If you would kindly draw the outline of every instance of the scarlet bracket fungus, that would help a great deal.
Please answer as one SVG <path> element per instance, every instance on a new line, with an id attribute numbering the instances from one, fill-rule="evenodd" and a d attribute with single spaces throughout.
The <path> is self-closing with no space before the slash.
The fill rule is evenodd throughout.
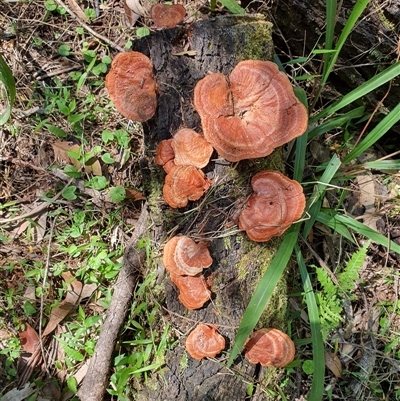
<path id="1" fill-rule="evenodd" d="M 156 108 L 156 83 L 152 71 L 152 64 L 149 58 L 142 53 L 131 51 L 133 52 L 120 53 L 114 58 L 109 72 L 106 77 L 105 85 L 116 108 L 123 116 L 132 120 L 142 122 L 149 120 L 154 115 Z"/>
<path id="2" fill-rule="evenodd" d="M 175 165 L 174 159 L 175 157 L 175 153 L 172 144 L 173 138 L 165 140 L 160 141 L 160 142 L 157 147 L 156 152 L 155 160 L 156 164 L 163 166 L 164 170 L 168 173 Z"/>
<path id="3" fill-rule="evenodd" d="M 198 82 L 194 91 L 194 105 L 200 116 L 205 138 L 218 152 L 225 159 L 233 162 L 245 159 L 263 157 L 269 155 L 276 148 L 288 142 L 304 133 L 308 123 L 308 116 L 306 108 L 295 96 L 289 80 L 285 74 L 279 71 L 277 65 L 269 61 L 247 60 L 239 63 L 233 70 L 228 79 L 222 74 L 218 73 L 210 74 Z"/>
<path id="4" fill-rule="evenodd" d="M 210 186 L 211 182 L 204 174 L 201 170 L 193 166 L 174 166 L 165 177 L 165 183 L 163 189 L 163 195 L 165 200 L 171 207 L 176 208 L 185 207 L 189 200 L 198 200 Z"/>
<path id="5" fill-rule="evenodd" d="M 272 237 L 280 235 L 289 228 L 292 223 L 300 218 L 304 210 L 306 202 L 302 186 L 296 181 L 290 179 L 278 171 L 266 170 L 260 172 L 253 176 L 251 183 L 254 192 L 248 199 L 239 217 L 239 228 L 246 231 L 251 240 L 258 242 L 268 241 Z"/>
<path id="6" fill-rule="evenodd" d="M 176 26 L 183 21 L 186 15 L 186 10 L 183 6 L 178 4 L 170 5 L 163 3 L 159 3 L 152 6 L 150 10 L 150 16 L 153 21 L 155 26 L 161 28 L 172 28 Z"/>
<path id="7" fill-rule="evenodd" d="M 203 168 L 208 164 L 214 149 L 211 144 L 206 141 L 203 136 L 188 128 L 182 128 L 175 133 L 171 145 L 175 153 L 175 165 L 192 165 L 199 168 Z"/>
<path id="8" fill-rule="evenodd" d="M 225 347 L 225 340 L 223 336 L 218 333 L 216 327 L 211 325 L 200 323 L 189 335 L 186 340 L 185 346 L 187 351 L 192 358 L 199 360 L 206 357 L 214 357 L 220 353 Z"/>
<path id="9" fill-rule="evenodd" d="M 199 274 L 194 276 L 183 276 L 174 274 L 170 274 L 171 281 L 175 284 L 179 291 L 179 299 L 183 305 L 187 308 L 192 310 L 201 308 L 211 297 L 211 292 L 205 279 L 203 275 Z"/>
<path id="10" fill-rule="evenodd" d="M 255 364 L 259 363 L 263 366 L 272 366 L 278 368 L 283 367 L 293 361 L 295 354 L 295 347 L 293 342 L 288 335 L 276 329 L 270 328 L 264 328 L 254 332 L 245 345 L 245 356 L 248 361 Z"/>
<path id="11" fill-rule="evenodd" d="M 210 254 L 206 243 L 202 242 L 197 243 L 187 236 L 175 236 L 168 241 L 164 247 L 163 260 L 164 266 L 171 274 L 182 275 L 188 275 L 193 276 L 202 272 L 204 268 L 210 267 L 213 261 Z"/>

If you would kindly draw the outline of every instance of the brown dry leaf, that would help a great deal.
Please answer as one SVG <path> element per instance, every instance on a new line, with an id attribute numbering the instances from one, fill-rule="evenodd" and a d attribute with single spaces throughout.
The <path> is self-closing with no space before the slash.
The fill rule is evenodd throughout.
<path id="1" fill-rule="evenodd" d="M 146 199 L 142 193 L 138 191 L 129 188 L 125 188 L 126 199 L 137 200 L 146 200 Z"/>
<path id="2" fill-rule="evenodd" d="M 335 376 L 335 377 L 340 378 L 342 377 L 342 367 L 341 362 L 339 358 L 336 354 L 332 353 L 325 353 L 325 363 L 328 368 Z"/>
<path id="3" fill-rule="evenodd" d="M 75 0 L 66 0 L 67 4 L 68 2 L 69 7 L 78 18 L 80 20 L 86 23 L 90 22 L 89 21 L 87 17 L 82 10 Z"/>
<path id="4" fill-rule="evenodd" d="M 69 156 L 67 152 L 69 151 L 73 151 L 79 153 L 80 149 L 79 145 L 66 141 L 57 141 L 52 144 L 52 146 L 55 156 L 56 160 L 61 160 L 67 163 L 72 163 L 70 164 L 74 165 L 77 170 L 80 170 L 81 166 L 81 163 L 76 159 Z"/>
<path id="5" fill-rule="evenodd" d="M 90 297 L 97 287 L 96 284 L 83 285 L 81 282 L 74 278 L 70 272 L 66 272 L 61 275 L 67 284 L 68 288 L 67 294 L 64 300 L 59 303 L 56 307 L 51 310 L 50 317 L 48 323 L 44 329 L 43 336 L 50 334 L 57 326 L 75 307 L 81 299 L 85 298 Z"/>
<path id="6" fill-rule="evenodd" d="M 20 342 L 23 349 L 26 352 L 33 354 L 37 347 L 38 347 L 40 340 L 39 341 L 39 336 L 35 330 L 27 323 L 25 325 L 25 330 L 19 333 Z"/>
<path id="7" fill-rule="evenodd" d="M 85 165 L 85 172 L 89 174 L 91 173 L 92 174 L 96 176 L 102 176 L 102 170 L 101 165 L 98 159 L 96 158 L 91 158 Z"/>

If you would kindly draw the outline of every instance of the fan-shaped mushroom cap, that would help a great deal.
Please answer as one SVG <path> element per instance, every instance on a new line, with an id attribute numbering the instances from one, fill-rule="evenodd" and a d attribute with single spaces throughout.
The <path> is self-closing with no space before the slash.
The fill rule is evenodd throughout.
<path id="1" fill-rule="evenodd" d="M 210 180 L 206 177 L 202 171 L 193 166 L 174 166 L 166 176 L 165 179 L 165 183 L 163 189 L 163 195 L 166 202 L 173 208 L 178 208 L 186 206 L 189 200 L 198 200 L 210 186 L 211 184 Z"/>
<path id="2" fill-rule="evenodd" d="M 223 74 L 215 73 L 207 76 L 198 82 L 194 91 L 194 105 L 200 115 L 205 139 L 228 161 L 236 161 L 267 156 L 276 148 L 288 142 L 304 133 L 308 123 L 308 116 L 306 108 L 295 96 L 289 80 L 285 74 L 279 71 L 277 65 L 269 61 L 247 60 L 239 63 L 233 70 L 228 80 Z"/>
<path id="3" fill-rule="evenodd" d="M 206 242 L 201 242 L 197 243 L 187 236 L 176 236 L 172 238 L 165 244 L 163 256 L 163 262 L 165 267 L 170 273 L 180 275 L 188 275 L 193 276 L 202 272 L 204 268 L 210 267 L 213 261 L 210 254 Z"/>
<path id="4" fill-rule="evenodd" d="M 173 139 L 171 138 L 172 139 L 162 140 L 158 145 L 156 151 L 155 162 L 159 165 L 163 166 L 164 169 L 167 173 L 171 171 L 172 167 L 176 166 L 175 165 L 174 159 L 175 157 L 175 153 L 172 144 Z"/>
<path id="5" fill-rule="evenodd" d="M 277 368 L 283 367 L 293 361 L 295 354 L 295 347 L 293 342 L 288 335 L 276 329 L 270 328 L 264 328 L 254 332 L 245 345 L 245 356 L 248 361 L 255 364 L 259 363 L 263 366 L 273 366 Z"/>
<path id="6" fill-rule="evenodd" d="M 120 53 L 114 58 L 109 72 L 106 77 L 105 85 L 116 108 L 123 116 L 132 120 L 142 122 L 149 120 L 154 115 L 156 108 L 156 85 L 152 70 L 152 64 L 149 58 L 139 52 L 133 52 Z"/>
<path id="7" fill-rule="evenodd" d="M 175 133 L 171 145 L 175 153 L 175 165 L 192 165 L 198 168 L 203 168 L 208 164 L 214 149 L 211 144 L 206 141 L 203 136 L 188 128 L 182 128 Z"/>
<path id="8" fill-rule="evenodd" d="M 296 181 L 290 179 L 278 171 L 266 170 L 260 172 L 253 176 L 251 183 L 254 192 L 247 201 L 239 217 L 239 228 L 246 231 L 251 240 L 258 242 L 268 241 L 272 237 L 281 235 L 289 228 L 292 223 L 300 218 L 304 210 L 306 202 L 302 186 Z"/>
<path id="9" fill-rule="evenodd" d="M 153 21 L 155 26 L 159 28 L 174 28 L 179 24 L 185 19 L 186 11 L 185 7 L 179 4 L 171 4 L 159 3 L 153 5 L 150 10 L 150 16 Z"/>
<path id="10" fill-rule="evenodd" d="M 199 360 L 206 357 L 214 357 L 220 353 L 225 347 L 225 340 L 223 336 L 218 333 L 216 327 L 211 325 L 200 323 L 189 335 L 186 340 L 185 346 L 187 351 L 192 358 Z"/>
<path id="11" fill-rule="evenodd" d="M 207 283 L 203 275 L 199 274 L 195 276 L 183 276 L 174 274 L 170 274 L 171 280 L 176 286 L 179 290 L 179 299 L 185 307 L 192 310 L 201 308 L 211 297 L 211 292 L 208 287 Z"/>

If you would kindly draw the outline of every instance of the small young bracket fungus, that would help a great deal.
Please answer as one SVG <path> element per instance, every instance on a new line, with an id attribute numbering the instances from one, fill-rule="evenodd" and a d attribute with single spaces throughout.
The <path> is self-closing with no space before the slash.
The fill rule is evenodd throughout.
<path id="1" fill-rule="evenodd" d="M 187 308 L 192 310 L 201 308 L 211 297 L 211 292 L 208 287 L 206 280 L 203 275 L 199 274 L 195 276 L 183 276 L 174 274 L 170 274 L 171 280 L 176 286 L 179 291 L 179 299 L 183 305 Z"/>
<path id="2" fill-rule="evenodd" d="M 157 147 L 156 152 L 155 160 L 156 164 L 161 165 L 168 174 L 171 170 L 175 165 L 174 159 L 175 157 L 175 153 L 172 144 L 173 138 L 169 139 L 160 141 Z"/>
<path id="3" fill-rule="evenodd" d="M 159 3 L 152 6 L 150 10 L 150 16 L 153 21 L 155 26 L 161 28 L 173 28 L 183 21 L 186 15 L 186 9 L 182 5 L 178 4 L 170 5 L 163 3 Z"/>
<path id="4" fill-rule="evenodd" d="M 202 242 L 197 243 L 187 236 L 175 236 L 168 241 L 164 247 L 163 262 L 166 269 L 172 274 L 193 276 L 199 273 L 202 273 L 203 269 L 211 266 L 213 260 L 210 254 L 206 243 Z"/>
<path id="5" fill-rule="evenodd" d="M 206 141 L 203 136 L 188 128 L 182 128 L 175 133 L 171 145 L 175 153 L 175 165 L 192 165 L 198 168 L 203 168 L 208 164 L 214 149 L 211 144 Z"/>
<path id="6" fill-rule="evenodd" d="M 245 345 L 245 358 L 251 363 L 255 364 L 259 363 L 263 366 L 272 366 L 278 368 L 283 367 L 293 361 L 295 354 L 295 347 L 293 342 L 288 335 L 277 329 L 269 328 L 263 328 L 253 333 L 249 340 L 248 339 Z"/>
<path id="7" fill-rule="evenodd" d="M 149 58 L 142 53 L 131 51 L 133 52 L 120 53 L 114 58 L 109 72 L 106 77 L 105 84 L 110 97 L 118 111 L 125 117 L 135 121 L 143 122 L 148 120 L 154 115 L 156 108 L 156 83 L 152 71 L 153 67 Z"/>
<path id="8" fill-rule="evenodd" d="M 163 189 L 164 200 L 173 208 L 185 207 L 189 200 L 197 200 L 209 189 L 211 182 L 204 174 L 201 170 L 193 166 L 174 166 L 165 177 L 165 183 Z"/>
<path id="9" fill-rule="evenodd" d="M 189 335 L 186 340 L 185 346 L 187 351 L 192 358 L 199 360 L 206 357 L 214 357 L 220 353 L 225 347 L 225 340 L 223 336 L 218 333 L 216 327 L 211 325 L 200 323 Z"/>
<path id="10" fill-rule="evenodd" d="M 308 122 L 308 115 L 306 107 L 295 96 L 289 80 L 285 74 L 279 71 L 277 65 L 269 61 L 251 60 L 239 62 L 228 78 L 219 73 L 210 74 L 198 82 L 194 91 L 194 105 L 200 116 L 205 139 L 227 160 L 233 162 L 245 159 L 263 157 L 269 155 L 276 148 L 303 134 L 306 130 Z"/>
<path id="11" fill-rule="evenodd" d="M 300 218 L 304 210 L 306 202 L 302 186 L 296 181 L 290 179 L 278 171 L 266 170 L 260 172 L 253 176 L 251 183 L 254 192 L 248 199 L 239 217 L 239 228 L 246 231 L 251 240 L 258 242 L 268 241 L 272 237 L 281 235 L 289 228 L 292 223 Z"/>

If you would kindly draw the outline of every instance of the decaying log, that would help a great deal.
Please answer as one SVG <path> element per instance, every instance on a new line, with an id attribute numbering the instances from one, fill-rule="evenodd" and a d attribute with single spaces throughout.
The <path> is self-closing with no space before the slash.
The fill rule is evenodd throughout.
<path id="1" fill-rule="evenodd" d="M 79 398 L 84 401 L 100 401 L 104 399 L 104 394 L 109 382 L 108 381 L 112 357 L 119 331 L 123 323 L 136 285 L 143 271 L 142 264 L 144 255 L 144 251 L 137 251 L 137 245 L 139 240 L 143 235 L 146 229 L 146 225 L 148 214 L 146 203 L 143 207 L 130 242 L 127 246 L 124 255 L 124 261 L 116 282 L 111 302 L 104 321 L 100 335 L 96 345 L 94 353 L 90 360 L 89 368 L 82 385 L 78 393 Z"/>
<path id="2" fill-rule="evenodd" d="M 236 229 L 237 214 L 249 191 L 249 180 L 256 171 L 270 167 L 282 170 L 282 156 L 279 151 L 266 158 L 231 164 L 220 159 L 214 160 L 205 170 L 214 183 L 205 198 L 189 204 L 185 210 L 173 210 L 163 203 L 161 190 L 165 175 L 161 168 L 154 163 L 155 148 L 160 140 L 170 138 L 179 127 L 189 127 L 201 132 L 200 119 L 193 107 L 193 89 L 198 80 L 211 72 L 220 72 L 229 74 L 239 61 L 246 59 L 271 59 L 273 52 L 271 37 L 271 24 L 259 15 L 222 16 L 197 22 L 191 25 L 154 32 L 149 37 L 133 42 L 133 50 L 142 52 L 151 58 L 158 86 L 158 107 L 155 115 L 149 122 L 144 124 L 145 157 L 142 161 L 142 169 L 150 211 L 150 218 L 157 229 L 153 230 L 153 243 L 162 245 L 171 235 L 180 233 L 188 235 L 195 239 L 208 241 L 214 262 L 205 274 L 212 282 L 213 300 L 200 310 L 188 311 L 178 300 L 178 293 L 168 276 L 158 278 L 165 283 L 165 318 L 172 324 L 171 334 L 176 334 L 180 344 L 166 354 L 165 368 L 150 377 L 145 388 L 135 395 L 135 400 L 244 400 L 249 381 L 258 380 L 259 371 L 239 357 L 230 371 L 226 369 L 224 356 L 216 360 L 195 360 L 188 356 L 183 347 L 186 336 L 195 326 L 197 322 L 214 323 L 227 341 L 228 347 L 232 345 L 240 320 L 261 275 L 267 268 L 278 242 L 273 240 L 265 244 L 254 244 Z M 286 309 L 285 285 L 283 280 L 271 302 L 271 306 L 262 317 L 262 324 L 285 328 L 284 317 Z"/>

